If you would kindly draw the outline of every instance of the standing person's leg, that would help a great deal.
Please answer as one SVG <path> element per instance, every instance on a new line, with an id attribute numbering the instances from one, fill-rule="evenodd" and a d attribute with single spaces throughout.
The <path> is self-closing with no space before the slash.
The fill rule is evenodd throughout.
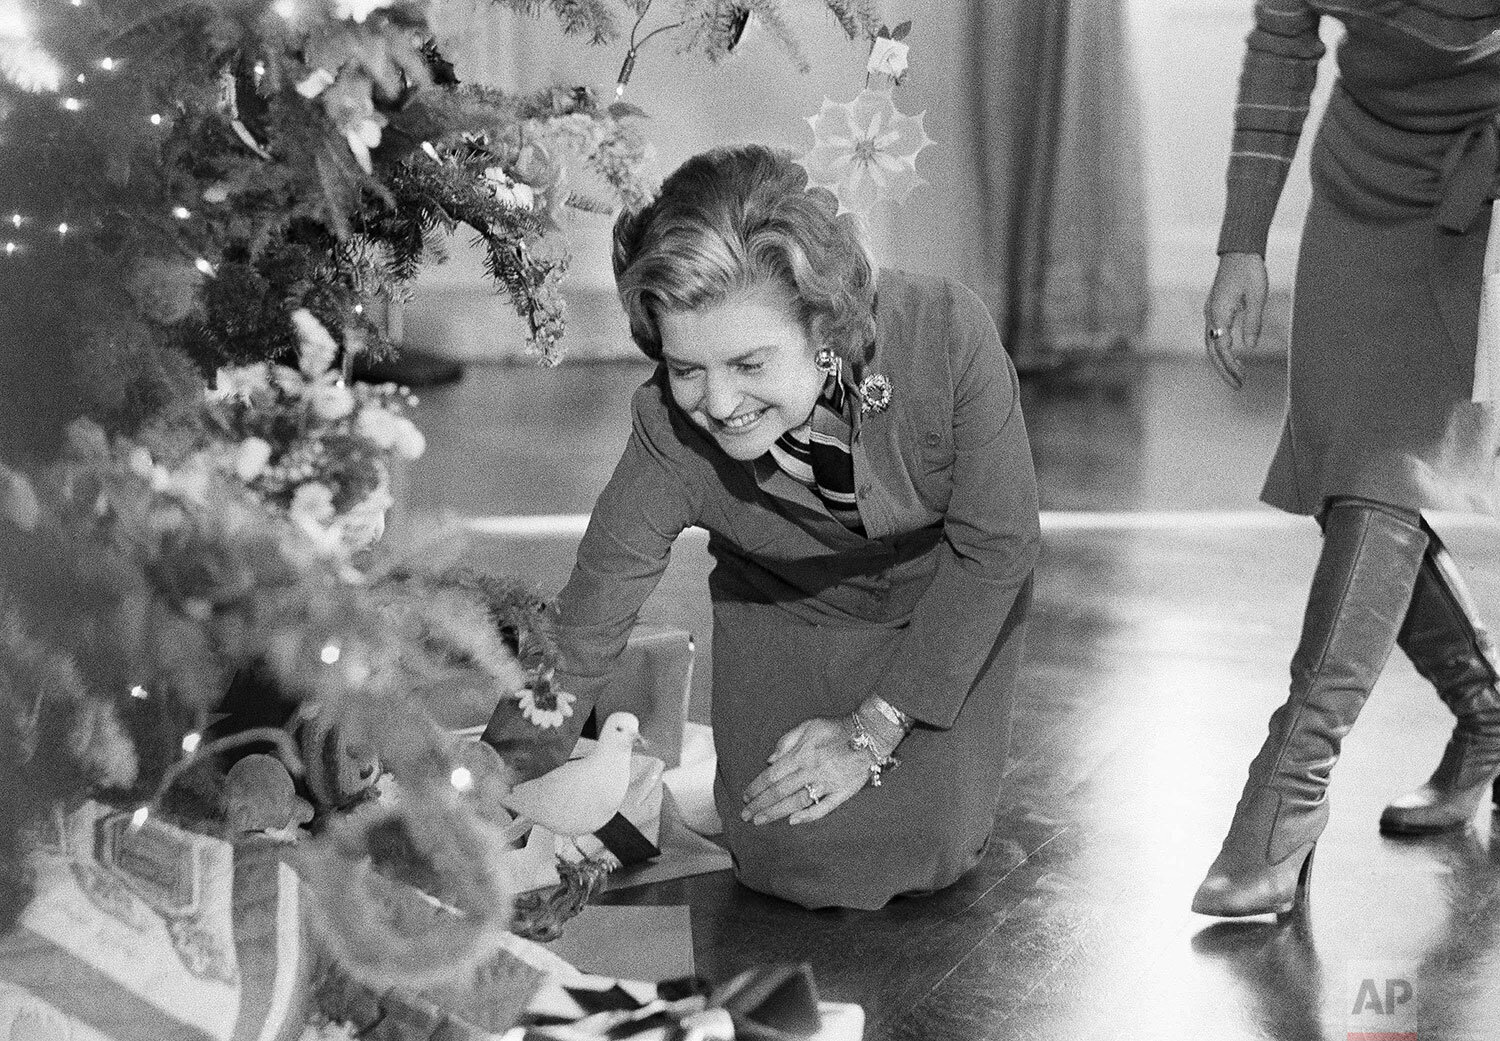
<path id="1" fill-rule="evenodd" d="M 1458 718 L 1437 770 L 1426 784 L 1390 803 L 1380 819 L 1381 831 L 1400 834 L 1429 834 L 1466 827 L 1500 772 L 1500 695 L 1496 648 L 1461 577 L 1457 564 L 1435 533 L 1428 527 L 1429 541 L 1407 614 L 1398 637 L 1398 644 Z"/>
<path id="2" fill-rule="evenodd" d="M 1253 762 L 1223 847 L 1194 898 L 1194 912 L 1229 917 L 1290 911 L 1300 900 L 1309 874 L 1313 850 L 1329 816 L 1325 790 L 1342 744 L 1389 656 L 1409 603 L 1427 541 L 1418 514 L 1363 500 L 1336 499 L 1324 515 L 1324 542 L 1309 596 L 1299 645 L 1291 662 L 1290 697 L 1271 717 L 1268 737 Z"/>

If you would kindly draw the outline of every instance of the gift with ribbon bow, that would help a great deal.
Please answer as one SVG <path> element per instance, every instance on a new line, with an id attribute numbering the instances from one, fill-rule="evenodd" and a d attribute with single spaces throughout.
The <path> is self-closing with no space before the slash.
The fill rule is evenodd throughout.
<path id="1" fill-rule="evenodd" d="M 640 1041 L 859 1041 L 863 1030 L 863 1012 L 858 1006 L 820 1002 L 809 965 L 782 962 L 748 970 L 714 988 L 695 978 L 653 984 L 586 976 L 548 983 L 538 992 L 523 1023 L 505 1034 L 502 1041 L 577 1041 L 602 1037 Z"/>

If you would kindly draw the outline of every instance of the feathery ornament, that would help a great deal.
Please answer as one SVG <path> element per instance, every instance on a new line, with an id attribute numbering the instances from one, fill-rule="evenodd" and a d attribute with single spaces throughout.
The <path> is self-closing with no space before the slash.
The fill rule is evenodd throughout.
<path id="1" fill-rule="evenodd" d="M 807 119 L 815 138 L 814 148 L 798 161 L 807 170 L 810 183 L 831 189 L 839 201 L 839 212 L 868 213 L 880 199 L 890 199 L 900 204 L 924 180 L 915 172 L 915 158 L 922 149 L 933 143 L 923 129 L 924 112 L 912 117 L 898 112 L 889 91 L 865 89 L 852 102 L 836 103 L 825 97 L 820 113 Z"/>

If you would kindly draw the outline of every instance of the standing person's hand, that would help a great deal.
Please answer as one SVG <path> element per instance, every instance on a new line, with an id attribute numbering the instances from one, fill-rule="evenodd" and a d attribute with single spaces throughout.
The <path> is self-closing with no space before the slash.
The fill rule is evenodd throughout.
<path id="1" fill-rule="evenodd" d="M 1259 338 L 1268 291 L 1268 277 L 1264 259 L 1260 254 L 1230 252 L 1221 255 L 1216 275 L 1205 306 L 1205 345 L 1209 360 L 1224 381 L 1237 391 L 1243 386 L 1244 372 L 1238 354 L 1242 351 L 1253 351 Z"/>
<path id="2" fill-rule="evenodd" d="M 841 719 L 818 717 L 797 725 L 779 740 L 768 761 L 768 766 L 750 783 L 743 795 L 742 819 L 758 825 L 785 818 L 793 825 L 822 818 L 857 793 L 870 779 L 870 758 L 863 752 L 850 747 L 847 723 Z"/>

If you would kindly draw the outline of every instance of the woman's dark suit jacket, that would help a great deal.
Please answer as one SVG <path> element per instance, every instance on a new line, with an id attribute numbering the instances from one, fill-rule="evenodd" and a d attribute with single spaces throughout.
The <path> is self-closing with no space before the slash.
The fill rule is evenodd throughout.
<path id="1" fill-rule="evenodd" d="M 632 436 L 593 513 L 558 610 L 569 673 L 560 680 L 586 706 L 606 683 L 641 606 L 663 573 L 676 535 L 692 524 L 709 531 L 713 620 L 712 716 L 719 759 L 716 797 L 740 880 L 752 887 L 810 906 L 879 907 L 896 894 L 945 887 L 977 862 L 992 829 L 1009 738 L 1010 714 L 1039 539 L 1036 482 L 1013 369 L 984 306 L 970 290 L 948 281 L 885 270 L 878 281 L 876 350 L 866 372 L 887 375 L 893 391 L 888 409 L 859 417 L 852 447 L 864 536 L 846 529 L 803 487 L 764 458 L 750 463 L 730 459 L 674 405 L 663 368 L 634 394 Z M 807 718 L 846 714 L 874 692 L 920 721 L 898 751 L 902 765 L 818 822 L 753 826 L 740 822 L 741 794 L 782 734 Z"/>

